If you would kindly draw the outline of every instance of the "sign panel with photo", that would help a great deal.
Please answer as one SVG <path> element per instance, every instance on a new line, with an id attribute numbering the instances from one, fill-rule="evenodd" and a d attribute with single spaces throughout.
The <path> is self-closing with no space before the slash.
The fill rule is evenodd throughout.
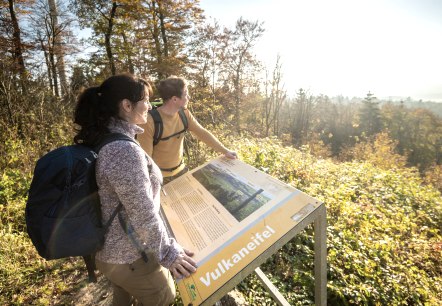
<path id="1" fill-rule="evenodd" d="M 177 282 L 184 305 L 196 305 L 202 303 L 218 289 L 243 269 L 254 259 L 270 247 L 298 223 L 317 208 L 321 203 L 297 189 L 278 180 L 239 160 L 231 160 L 224 157 L 219 157 L 193 170 L 164 186 L 161 199 L 162 211 L 171 233 L 183 247 L 195 252 L 194 260 L 198 263 L 197 272 L 188 277 Z"/>

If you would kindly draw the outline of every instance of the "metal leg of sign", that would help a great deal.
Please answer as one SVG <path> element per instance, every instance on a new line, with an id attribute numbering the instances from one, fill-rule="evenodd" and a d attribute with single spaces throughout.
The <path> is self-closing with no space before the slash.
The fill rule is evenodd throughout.
<path id="1" fill-rule="evenodd" d="M 269 279 L 267 277 L 262 270 L 259 267 L 255 269 L 255 273 L 267 291 L 278 304 L 278 305 L 283 306 L 291 306 L 288 302 L 282 295 Z"/>
<path id="2" fill-rule="evenodd" d="M 314 266 L 315 288 L 315 305 L 325 306 L 327 303 L 327 249 L 326 244 L 327 240 L 326 231 L 327 226 L 326 213 L 326 209 L 323 204 L 319 209 L 321 209 L 314 222 Z"/>
<path id="3" fill-rule="evenodd" d="M 314 224 L 314 262 L 315 292 L 315 305 L 326 306 L 327 304 L 327 249 L 326 244 L 327 240 L 326 231 L 327 226 L 326 213 L 326 209 L 324 205 L 321 205 L 315 215 Z M 271 282 L 259 267 L 255 269 L 255 273 L 263 285 L 272 297 L 279 305 L 284 306 L 290 305 L 288 302 Z"/>

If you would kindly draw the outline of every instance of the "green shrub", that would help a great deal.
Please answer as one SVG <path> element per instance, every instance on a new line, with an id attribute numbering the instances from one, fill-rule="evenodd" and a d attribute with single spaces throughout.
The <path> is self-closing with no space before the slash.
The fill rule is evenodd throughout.
<path id="1" fill-rule="evenodd" d="M 417 171 L 413 169 L 401 169 L 383 170 L 368 163 L 335 163 L 331 161 L 316 159 L 309 154 L 307 147 L 300 151 L 287 147 L 282 147 L 276 139 L 268 139 L 264 141 L 251 140 L 235 142 L 243 160 L 317 198 L 326 203 L 328 218 L 328 304 L 333 305 L 434 305 L 442 303 L 442 264 L 441 249 L 442 199 L 438 190 L 431 186 L 424 186 Z M 305 232 L 294 239 L 269 260 L 263 268 L 278 275 L 275 280 L 290 302 L 297 305 L 313 303 L 314 282 L 313 275 L 313 255 L 312 231 L 309 227 Z M 242 289 L 248 289 L 249 285 L 243 285 Z"/>
<path id="2" fill-rule="evenodd" d="M 242 160 L 324 202 L 327 208 L 328 305 L 442 305 L 442 197 L 438 190 L 430 185 L 423 185 L 417 170 L 405 168 L 385 170 L 378 168 L 367 162 L 336 163 L 330 160 L 317 159 L 310 154 L 308 146 L 299 150 L 284 146 L 276 139 L 235 138 L 216 133 L 222 141 L 238 152 Z M 5 305 L 35 304 L 40 305 L 57 304 L 85 284 L 86 272 L 81 261 L 75 259 L 46 261 L 39 257 L 25 232 L 24 211 L 27 190 L 36 158 L 48 149 L 69 142 L 69 134 L 60 128 L 47 138 L 24 141 L 17 137 L 1 150 L 8 153 L 0 179 L 1 220 L 0 239 L 0 304 Z M 268 260 L 262 268 L 292 305 L 310 305 L 314 303 L 313 246 L 313 230 L 310 226 Z M 252 274 L 238 286 L 250 305 L 269 305 L 274 303 Z M 191 166 L 196 166 L 218 154 L 193 140 L 190 144 L 193 154 L 189 159 Z"/>
<path id="3" fill-rule="evenodd" d="M 0 234 L 0 305 L 45 305 L 52 304 L 86 278 L 82 262 L 77 259 L 56 260 L 47 262 L 38 255 L 27 234 L 24 215 L 28 189 L 31 183 L 33 168 L 37 159 L 42 155 L 52 149 L 65 144 L 71 143 L 72 133 L 72 128 L 69 122 L 60 117 L 60 122 L 44 123 L 40 124 L 36 122 L 31 135 L 24 137 L 23 132 L 13 127 L 4 129 L 0 135 L 0 142 L 4 145 L 0 146 L 0 164 L 2 171 L 0 175 L 0 219 L 1 223 Z"/>

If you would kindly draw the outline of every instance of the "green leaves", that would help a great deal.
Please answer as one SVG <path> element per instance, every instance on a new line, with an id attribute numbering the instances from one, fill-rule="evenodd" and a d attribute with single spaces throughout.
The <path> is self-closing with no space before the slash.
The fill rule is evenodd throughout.
<path id="1" fill-rule="evenodd" d="M 328 218 L 328 304 L 333 305 L 397 305 L 404 304 L 425 305 L 440 304 L 442 291 L 442 254 L 441 250 L 442 198 L 437 189 L 431 186 L 424 186 L 417 171 L 407 168 L 384 170 L 366 162 L 335 163 L 329 160 L 316 159 L 310 155 L 306 147 L 300 151 L 289 147 L 284 147 L 275 139 L 267 138 L 258 142 L 252 139 L 244 140 L 229 140 L 238 149 L 241 159 L 270 174 L 294 186 L 326 203 Z M 313 243 L 312 230 L 308 229 L 283 248 L 280 252 L 267 262 L 263 268 L 273 275 L 279 288 L 294 306 L 314 303 L 313 296 L 314 289 L 313 270 Z"/>
<path id="2" fill-rule="evenodd" d="M 239 139 L 214 132 L 221 141 L 237 152 L 242 160 L 326 203 L 328 220 L 327 237 L 328 283 L 328 305 L 438 305 L 442 303 L 442 198 L 440 192 L 430 185 L 423 185 L 416 169 L 404 168 L 383 169 L 370 162 L 352 162 L 340 163 L 313 157 L 306 146 L 299 150 L 285 146 L 276 138 L 255 139 L 250 137 Z M 68 292 L 86 278 L 86 272 L 79 270 L 82 262 L 70 261 L 46 262 L 39 258 L 26 235 L 23 213 L 26 199 L 25 191 L 30 182 L 30 161 L 24 162 L 23 152 L 36 157 L 42 149 L 55 145 L 57 137 L 61 142 L 67 135 L 55 129 L 55 134 L 33 145 L 24 141 L 9 142 L 7 151 L 13 162 L 5 165 L 5 170 L 0 178 L 0 205 L 2 226 L 0 230 L 0 258 L 2 265 L 0 272 L 0 304 L 24 304 L 36 301 L 41 304 L 51 301 L 67 299 Z M 312 225 L 305 230 L 281 249 L 261 267 L 292 305 L 310 305 L 314 303 L 314 242 Z M 250 305 L 270 305 L 274 303 L 255 277 L 251 275 L 238 286 Z M 197 142 L 191 142 L 189 165 L 195 166 L 217 155 Z"/>

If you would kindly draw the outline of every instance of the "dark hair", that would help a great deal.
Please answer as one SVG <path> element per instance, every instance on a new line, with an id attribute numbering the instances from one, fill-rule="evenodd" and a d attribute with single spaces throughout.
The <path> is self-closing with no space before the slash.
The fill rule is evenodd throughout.
<path id="1" fill-rule="evenodd" d="M 109 133 L 108 125 L 112 117 L 118 118 L 120 101 L 127 99 L 134 104 L 144 99 L 147 93 L 150 95 L 152 94 L 152 89 L 149 83 L 143 79 L 137 78 L 129 74 L 122 74 L 120 75 L 112 76 L 107 79 L 98 87 L 89 87 L 79 96 L 74 115 L 74 123 L 78 125 L 76 136 L 74 138 L 75 143 L 83 143 L 89 145 L 94 145 L 98 143 L 106 133 Z"/>
<path id="2" fill-rule="evenodd" d="M 174 96 L 178 97 L 182 97 L 185 86 L 187 86 L 187 82 L 184 78 L 175 76 L 171 76 L 159 82 L 157 89 L 160 96 L 164 102 L 168 101 L 170 99 Z"/>

